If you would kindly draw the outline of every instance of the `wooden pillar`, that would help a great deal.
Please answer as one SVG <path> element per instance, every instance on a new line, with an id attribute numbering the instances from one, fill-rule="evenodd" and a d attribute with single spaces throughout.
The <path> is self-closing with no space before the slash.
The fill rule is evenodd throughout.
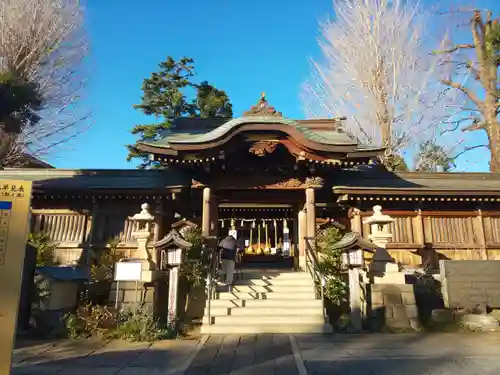
<path id="1" fill-rule="evenodd" d="M 210 231 L 209 231 L 211 236 L 217 236 L 220 234 L 218 233 L 219 225 L 218 220 L 219 206 L 217 197 L 212 192 L 210 203 Z"/>
<path id="2" fill-rule="evenodd" d="M 164 218 L 163 216 L 164 212 L 162 202 L 160 199 L 155 202 L 154 219 L 153 241 L 153 243 L 155 243 L 160 240 L 163 236 L 164 232 Z"/>
<path id="3" fill-rule="evenodd" d="M 298 215 L 298 238 L 299 260 L 299 270 L 306 270 L 306 258 L 305 254 L 306 244 L 304 239 L 307 235 L 307 218 L 305 210 L 299 210 Z"/>
<path id="4" fill-rule="evenodd" d="M 206 237 L 210 236 L 211 228 L 211 193 L 211 189 L 209 188 L 204 188 L 203 190 L 202 207 L 202 236 Z"/>
<path id="5" fill-rule="evenodd" d="M 413 222 L 414 234 L 413 232 L 414 241 L 422 247 L 425 247 L 424 228 L 423 223 L 422 212 L 419 208 L 417 211 L 417 216 L 413 217 Z"/>
<path id="6" fill-rule="evenodd" d="M 483 260 L 488 260 L 488 253 L 486 247 L 486 239 L 484 227 L 484 223 L 482 211 L 483 210 L 479 209 L 477 211 L 477 215 L 473 224 L 476 240 L 475 242 L 480 246 L 481 252 L 481 256 Z"/>
<path id="7" fill-rule="evenodd" d="M 313 188 L 309 188 L 305 190 L 306 194 L 306 206 L 305 204 L 307 219 L 307 231 L 306 237 L 316 237 L 316 222 L 315 199 L 315 192 Z"/>

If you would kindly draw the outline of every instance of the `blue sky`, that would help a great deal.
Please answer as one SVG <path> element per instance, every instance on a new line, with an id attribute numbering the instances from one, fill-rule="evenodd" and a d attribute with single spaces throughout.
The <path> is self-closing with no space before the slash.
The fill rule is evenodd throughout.
<path id="1" fill-rule="evenodd" d="M 270 102 L 288 118 L 303 118 L 298 97 L 300 85 L 309 75 L 308 56 L 317 57 L 319 52 L 316 40 L 318 33 L 318 20 L 328 15 L 332 8 L 330 0 L 122 0 L 87 0 L 88 6 L 86 24 L 90 38 L 90 80 L 86 93 L 85 105 L 93 113 L 91 129 L 67 145 L 64 152 L 51 156 L 48 161 L 60 168 L 132 168 L 136 165 L 127 162 L 125 144 L 135 142 L 129 131 L 135 124 L 153 122 L 131 106 L 140 102 L 142 80 L 157 69 L 157 65 L 169 55 L 178 58 L 185 56 L 195 58 L 198 77 L 229 93 L 236 117 L 256 102 L 261 92 L 265 91 Z M 480 6 L 500 9 L 500 5 L 494 5 L 498 0 L 479 0 Z"/>

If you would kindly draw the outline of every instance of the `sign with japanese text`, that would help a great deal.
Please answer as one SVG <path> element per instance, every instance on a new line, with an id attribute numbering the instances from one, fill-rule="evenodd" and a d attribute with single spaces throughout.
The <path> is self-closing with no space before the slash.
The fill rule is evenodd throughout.
<path id="1" fill-rule="evenodd" d="M 14 347 L 20 292 L 21 292 L 22 274 L 28 229 L 28 222 L 30 207 L 32 182 L 12 180 L 0 180 L 0 286 L 0 301 L 2 301 L 0 308 L 0 349 L 0 374 L 11 374 L 12 352 Z"/>

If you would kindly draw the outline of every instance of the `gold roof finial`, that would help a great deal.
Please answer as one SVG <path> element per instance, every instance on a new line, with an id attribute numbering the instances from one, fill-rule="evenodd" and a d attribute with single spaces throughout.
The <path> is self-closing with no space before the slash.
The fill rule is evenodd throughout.
<path id="1" fill-rule="evenodd" d="M 273 116 L 282 117 L 281 112 L 276 111 L 273 107 L 269 105 L 266 99 L 266 92 L 261 92 L 260 98 L 257 104 L 254 105 L 250 110 L 243 113 L 243 117 L 254 116 Z"/>

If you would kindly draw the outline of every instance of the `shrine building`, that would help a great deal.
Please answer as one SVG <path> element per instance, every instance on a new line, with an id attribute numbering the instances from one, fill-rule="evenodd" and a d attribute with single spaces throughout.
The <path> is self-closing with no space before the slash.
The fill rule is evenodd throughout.
<path id="1" fill-rule="evenodd" d="M 315 237 L 326 227 L 339 223 L 367 238 L 370 229 L 362 218 L 371 215 L 373 206 L 378 205 L 396 221 L 391 226 L 393 237 L 388 247 L 390 254 L 402 264 L 436 267 L 439 259 L 500 259 L 500 175 L 491 173 L 395 173 L 387 171 L 378 161 L 384 150 L 370 145 L 360 144 L 343 131 L 341 119 L 292 120 L 285 117 L 263 97 L 239 118 L 178 118 L 159 141 L 138 144 L 139 151 L 149 154 L 162 168 L 146 170 L 62 170 L 37 165 L 32 168 L 0 170 L 0 179 L 20 179 L 34 181 L 31 232 L 45 232 L 58 246 L 57 255 L 62 263 L 69 264 L 83 258 L 88 249 L 103 247 L 113 238 L 118 238 L 120 249 L 131 257 L 135 248 L 130 217 L 139 210 L 141 204 L 147 202 L 155 219 L 153 225 L 154 241 L 158 241 L 168 233 L 173 223 L 183 218 L 199 224 L 204 235 L 223 237 L 230 233 L 235 235 L 245 249 L 244 263 L 282 263 L 291 267 L 298 266 L 305 250 L 304 237 Z"/>

